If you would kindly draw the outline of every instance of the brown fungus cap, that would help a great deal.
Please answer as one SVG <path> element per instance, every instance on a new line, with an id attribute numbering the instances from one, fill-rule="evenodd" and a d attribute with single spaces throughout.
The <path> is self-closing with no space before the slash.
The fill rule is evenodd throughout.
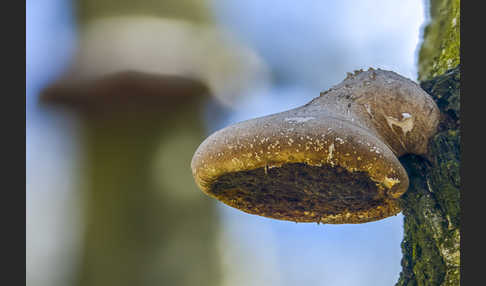
<path id="1" fill-rule="evenodd" d="M 300 222 L 343 223 L 360 223 L 378 220 L 399 213 L 400 208 L 396 199 L 406 191 L 409 183 L 407 174 L 397 157 L 407 153 L 426 154 L 428 139 L 435 133 L 439 119 L 439 111 L 432 98 L 415 83 L 393 72 L 370 69 L 366 71 L 358 71 L 307 104 L 295 109 L 238 123 L 215 132 L 202 143 L 194 154 L 191 166 L 196 183 L 204 192 L 228 205 L 249 213 L 279 219 Z"/>
<path id="2" fill-rule="evenodd" d="M 80 112 L 92 114 L 111 112 L 120 112 L 132 110 L 159 112 L 165 111 L 169 108 L 179 104 L 183 104 L 192 98 L 210 94 L 208 87 L 199 80 L 183 76 L 156 74 L 134 71 L 121 71 L 107 74 L 94 78 L 90 78 L 68 75 L 48 87 L 42 92 L 40 100 L 44 104 L 65 106 Z"/>

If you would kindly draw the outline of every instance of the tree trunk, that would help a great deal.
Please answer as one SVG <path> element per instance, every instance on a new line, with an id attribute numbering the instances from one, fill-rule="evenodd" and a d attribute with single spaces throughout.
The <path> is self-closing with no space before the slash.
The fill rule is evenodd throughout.
<path id="1" fill-rule="evenodd" d="M 402 244 L 402 271 L 397 286 L 430 285 L 460 285 L 460 156 L 460 103 L 459 26 L 459 0 L 432 0 L 430 4 L 431 22 L 425 29 L 424 40 L 419 56 L 419 76 L 422 88 L 432 96 L 440 108 L 442 116 L 438 132 L 429 144 L 428 158 L 408 155 L 400 159 L 409 174 L 410 180 L 409 190 L 401 199 L 404 217 L 404 238 Z M 451 65 L 456 67 L 451 69 Z"/>
<path id="2" fill-rule="evenodd" d="M 115 285 L 119 286 L 142 285 L 219 285 L 219 264 L 216 241 L 218 225 L 215 204 L 198 191 L 193 181 L 191 171 L 187 164 L 204 134 L 200 113 L 202 100 L 186 99 L 183 106 L 170 106 L 171 111 L 163 110 L 152 116 L 143 111 L 121 116 L 111 115 L 104 118 L 84 118 L 86 133 L 86 180 L 83 192 L 84 205 L 84 231 L 82 256 L 79 262 L 78 285 L 88 286 Z"/>

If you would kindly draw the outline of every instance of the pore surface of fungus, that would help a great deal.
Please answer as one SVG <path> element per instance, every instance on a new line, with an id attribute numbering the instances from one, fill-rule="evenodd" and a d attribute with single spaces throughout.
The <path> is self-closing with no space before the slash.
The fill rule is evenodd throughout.
<path id="1" fill-rule="evenodd" d="M 344 81 L 325 92 L 304 106 L 283 112 L 238 123 L 215 132 L 202 143 L 194 154 L 191 166 L 196 183 L 202 191 L 228 205 L 249 213 L 272 218 L 301 222 L 344 223 L 360 223 L 373 221 L 397 214 L 400 210 L 397 200 L 407 189 L 409 183 L 407 174 L 397 158 L 405 153 L 426 154 L 428 139 L 435 133 L 439 120 L 439 110 L 431 97 L 414 82 L 390 71 L 370 69 L 366 71 L 361 70 L 347 76 Z"/>

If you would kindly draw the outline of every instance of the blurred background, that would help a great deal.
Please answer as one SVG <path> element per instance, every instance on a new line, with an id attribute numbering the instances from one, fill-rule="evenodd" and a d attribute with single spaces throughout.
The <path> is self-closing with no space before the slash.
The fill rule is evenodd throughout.
<path id="1" fill-rule="evenodd" d="M 250 215 L 228 207 L 206 196 L 194 184 L 190 169 L 190 160 L 196 148 L 211 132 L 236 122 L 301 106 L 345 78 L 347 72 L 370 67 L 392 70 L 413 80 L 417 79 L 417 55 L 423 28 L 428 20 L 426 0 L 315 1 L 199 0 L 132 1 L 94 0 L 27 0 L 26 5 L 26 192 L 26 255 L 27 285 L 222 285 L 394 285 L 399 276 L 403 219 L 401 214 L 380 221 L 357 225 L 324 225 L 286 222 Z M 148 117 L 145 111 L 113 112 L 118 106 L 116 100 L 101 107 L 102 119 L 71 105 L 39 104 L 39 96 L 52 86 L 66 86 L 58 95 L 88 97 L 97 95 L 97 88 L 80 88 L 78 83 L 88 87 L 107 76 L 126 71 L 135 71 L 147 75 L 176 76 L 199 81 L 211 92 L 193 91 L 178 103 L 161 101 L 165 108 Z M 150 93 L 151 79 L 134 79 L 129 76 L 118 80 L 134 88 L 125 92 Z M 110 93 L 110 85 L 104 91 Z"/>

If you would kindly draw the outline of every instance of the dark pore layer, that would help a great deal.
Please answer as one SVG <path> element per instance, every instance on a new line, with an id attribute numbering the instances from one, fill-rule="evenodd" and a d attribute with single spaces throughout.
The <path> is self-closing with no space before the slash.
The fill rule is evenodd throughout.
<path id="1" fill-rule="evenodd" d="M 280 167 L 268 168 L 261 168 L 253 170 L 229 173 L 222 176 L 213 182 L 209 191 L 213 195 L 226 204 L 249 213 L 278 219 L 303 222 L 318 222 L 326 216 L 351 213 L 355 215 L 385 204 L 386 198 L 384 192 L 363 172 L 350 172 L 343 168 L 337 166 L 333 167 L 328 165 L 320 167 L 299 163 L 288 163 Z"/>

